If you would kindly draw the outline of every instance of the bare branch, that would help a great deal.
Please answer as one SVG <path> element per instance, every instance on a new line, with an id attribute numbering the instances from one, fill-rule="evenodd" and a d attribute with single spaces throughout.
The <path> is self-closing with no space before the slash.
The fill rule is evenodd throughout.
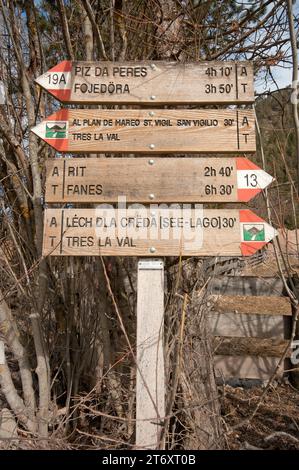
<path id="1" fill-rule="evenodd" d="M 91 6 L 89 2 L 89 0 L 81 0 L 81 2 L 84 8 L 93 27 L 93 28 L 95 35 L 98 48 L 101 54 L 103 59 L 108 60 L 107 57 L 106 53 L 105 48 L 100 30 L 95 20 L 94 12 L 93 11 Z"/>
<path id="2" fill-rule="evenodd" d="M 63 0 L 57 0 L 59 8 L 59 12 L 61 19 L 63 34 L 66 46 L 67 53 L 68 57 L 68 59 L 73 61 L 74 59 L 74 55 L 72 46 L 71 41 L 68 24 L 65 5 Z"/>
<path id="3" fill-rule="evenodd" d="M 293 4 L 292 0 L 287 0 L 288 14 L 289 27 L 290 35 L 290 39 L 292 51 L 293 64 L 292 87 L 291 103 L 292 103 L 293 118 L 295 127 L 296 148 L 297 168 L 297 191 L 299 195 L 299 127 L 298 104 L 299 93 L 298 72 L 298 55 L 297 40 L 294 26 L 293 9 Z"/>

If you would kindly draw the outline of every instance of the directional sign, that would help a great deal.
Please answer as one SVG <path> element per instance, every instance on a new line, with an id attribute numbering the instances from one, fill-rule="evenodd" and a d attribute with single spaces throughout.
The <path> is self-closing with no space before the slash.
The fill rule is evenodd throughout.
<path id="1" fill-rule="evenodd" d="M 77 255 L 92 256 L 97 255 L 120 256 L 232 256 L 251 255 L 262 247 L 277 235 L 276 230 L 249 210 L 229 209 L 203 209 L 201 205 L 196 208 L 179 208 L 139 207 L 119 209 L 108 208 L 107 204 L 94 209 L 46 209 L 44 221 L 44 234 L 43 255 Z"/>
<path id="2" fill-rule="evenodd" d="M 201 103 L 205 104 L 220 103 L 250 103 L 254 101 L 253 80 L 253 67 L 251 62 L 207 62 L 192 64 L 156 62 L 127 62 L 123 63 L 105 62 L 79 62 L 63 61 L 36 79 L 37 83 L 62 102 L 71 103 L 121 103 L 131 104 L 138 103 L 163 104 Z"/>
<path id="3" fill-rule="evenodd" d="M 229 152 L 254 152 L 256 148 L 254 114 L 253 110 L 223 110 L 219 109 L 189 110 L 184 109 L 172 110 L 141 110 L 130 109 L 126 110 L 80 109 L 63 109 L 53 114 L 31 130 L 59 152 L 76 152 L 93 153 L 97 152 L 146 153 L 185 153 L 216 152 L 220 153 Z"/>
<path id="4" fill-rule="evenodd" d="M 77 202 L 82 203 L 117 202 L 120 196 L 125 196 L 127 202 L 231 202 L 248 201 L 273 181 L 272 177 L 246 158 L 157 158 L 149 156 L 146 158 L 110 158 L 105 159 L 93 158 L 51 159 L 46 162 L 46 202 L 50 203 Z"/>

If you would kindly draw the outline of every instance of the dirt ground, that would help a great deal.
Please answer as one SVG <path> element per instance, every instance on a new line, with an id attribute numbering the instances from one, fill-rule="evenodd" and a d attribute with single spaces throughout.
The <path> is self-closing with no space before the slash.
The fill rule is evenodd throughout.
<path id="1" fill-rule="evenodd" d="M 227 448 L 232 450 L 249 449 L 288 450 L 295 449 L 299 450 L 299 391 L 295 389 L 288 383 L 275 384 L 271 387 L 262 401 L 257 412 L 253 418 L 248 420 L 254 411 L 263 391 L 262 387 L 255 387 L 250 389 L 246 389 L 241 387 L 234 388 L 228 385 L 223 386 L 221 390 L 221 404 L 222 414 L 226 431 L 226 438 Z"/>

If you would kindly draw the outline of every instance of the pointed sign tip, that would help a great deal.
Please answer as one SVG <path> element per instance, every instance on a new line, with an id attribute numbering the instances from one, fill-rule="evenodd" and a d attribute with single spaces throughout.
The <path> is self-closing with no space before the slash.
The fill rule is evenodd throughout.
<path id="1" fill-rule="evenodd" d="M 42 130 L 42 127 L 43 129 L 42 123 L 40 123 L 30 129 L 30 132 L 34 133 L 36 135 L 41 138 L 45 138 L 44 137 Z"/>

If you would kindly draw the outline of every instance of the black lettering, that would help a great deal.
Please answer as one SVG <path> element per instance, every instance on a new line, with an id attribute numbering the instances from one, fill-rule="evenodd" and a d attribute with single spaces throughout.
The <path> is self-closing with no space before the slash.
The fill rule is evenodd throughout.
<path id="1" fill-rule="evenodd" d="M 56 194 L 56 190 L 58 186 L 58 184 L 53 184 L 51 185 L 52 187 L 54 196 Z"/>
<path id="2" fill-rule="evenodd" d="M 51 219 L 50 226 L 49 224 L 50 228 L 53 226 L 57 227 L 58 226 L 57 223 L 56 217 L 52 217 Z"/>
<path id="3" fill-rule="evenodd" d="M 110 141 L 119 141 L 122 139 L 120 139 L 118 134 L 114 134 L 114 133 L 112 134 L 107 134 L 107 140 Z"/>
<path id="4" fill-rule="evenodd" d="M 112 243 L 110 237 L 107 237 L 104 239 L 99 238 L 98 242 L 98 246 L 101 247 L 112 246 Z"/>
<path id="5" fill-rule="evenodd" d="M 59 176 L 59 170 L 57 166 L 56 166 L 53 168 L 52 177 L 55 176 Z"/>
<path id="6" fill-rule="evenodd" d="M 54 240 L 58 237 L 54 236 L 49 236 L 49 237 L 51 241 L 51 249 L 54 245 Z"/>

